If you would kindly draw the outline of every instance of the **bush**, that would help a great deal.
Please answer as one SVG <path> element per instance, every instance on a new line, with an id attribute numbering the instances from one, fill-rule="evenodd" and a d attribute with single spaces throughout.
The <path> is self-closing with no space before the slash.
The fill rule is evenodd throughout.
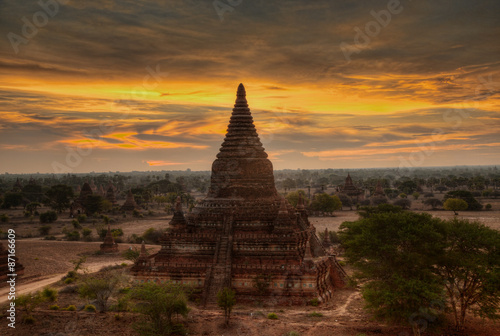
<path id="1" fill-rule="evenodd" d="M 52 305 L 48 307 L 50 308 L 48 309 L 53 310 L 58 310 L 61 308 L 57 305 Z"/>
<path id="2" fill-rule="evenodd" d="M 66 278 L 64 281 L 65 284 L 70 284 L 76 281 L 75 278 Z"/>
<path id="3" fill-rule="evenodd" d="M 485 210 L 491 210 L 492 209 L 492 205 L 488 203 L 487 205 L 486 203 Z"/>
<path id="4" fill-rule="evenodd" d="M 77 220 L 79 223 L 83 223 L 87 221 L 87 216 L 85 214 L 81 214 L 77 216 Z"/>
<path id="5" fill-rule="evenodd" d="M 296 331 L 291 331 L 287 333 L 283 336 L 300 336 L 300 333 Z"/>
<path id="6" fill-rule="evenodd" d="M 84 310 L 84 311 L 91 312 L 96 312 L 96 308 L 95 306 L 90 304 L 91 305 L 85 305 Z"/>
<path id="7" fill-rule="evenodd" d="M 69 305 L 68 307 L 63 309 L 63 310 L 72 311 L 76 311 L 76 306 L 74 305 Z"/>
<path id="8" fill-rule="evenodd" d="M 38 228 L 38 229 L 40 233 L 40 235 L 45 236 L 47 236 L 49 233 L 52 227 L 49 225 L 45 225 Z"/>
<path id="9" fill-rule="evenodd" d="M 86 241 L 92 241 L 92 230 L 88 228 L 84 228 L 82 231 L 83 239 Z"/>
<path id="10" fill-rule="evenodd" d="M 69 241 L 79 241 L 80 239 L 80 233 L 77 231 L 74 231 L 66 233 L 66 239 Z"/>
<path id="11" fill-rule="evenodd" d="M 52 288 L 47 287 L 42 290 L 42 296 L 50 302 L 54 302 L 57 300 L 58 296 L 58 292 L 56 289 L 52 289 Z"/>
<path id="12" fill-rule="evenodd" d="M 36 320 L 33 316 L 29 315 L 28 316 L 24 316 L 22 321 L 24 322 L 22 323 L 29 324 L 33 324 L 37 321 Z"/>
<path id="13" fill-rule="evenodd" d="M 160 238 L 162 237 L 163 233 L 161 230 L 157 230 L 153 228 L 149 228 L 149 229 L 145 231 L 142 237 L 143 237 L 144 241 L 148 242 L 149 243 L 157 243 Z"/>
<path id="14" fill-rule="evenodd" d="M 54 236 L 46 236 L 45 235 L 44 240 L 55 240 L 58 239 Z"/>
<path id="15" fill-rule="evenodd" d="M 0 222 L 5 223 L 9 222 L 9 216 L 5 214 L 1 214 L 0 217 Z"/>
<path id="16" fill-rule="evenodd" d="M 58 218 L 57 213 L 54 211 L 46 211 L 48 212 L 41 213 L 40 216 L 40 222 L 43 223 L 50 223 L 55 222 Z"/>
<path id="17" fill-rule="evenodd" d="M 314 298 L 310 300 L 309 303 L 312 306 L 319 306 L 319 300 L 316 298 Z"/>
<path id="18" fill-rule="evenodd" d="M 278 318 L 277 314 L 273 313 L 269 313 L 267 316 L 267 318 L 273 320 L 277 320 Z"/>
<path id="19" fill-rule="evenodd" d="M 114 238 L 119 237 L 124 235 L 123 231 L 121 228 L 117 228 L 115 229 L 111 229 L 111 233 Z M 99 236 L 102 240 L 106 235 L 107 233 L 107 229 L 102 229 L 99 234 Z"/>
<path id="20" fill-rule="evenodd" d="M 315 312 L 315 311 L 311 313 L 307 316 L 312 317 L 323 317 L 323 314 L 321 313 Z"/>
<path id="21" fill-rule="evenodd" d="M 82 227 L 78 220 L 74 219 L 73 221 L 72 219 L 72 224 L 74 228 L 78 230 L 81 229 L 82 229 Z"/>

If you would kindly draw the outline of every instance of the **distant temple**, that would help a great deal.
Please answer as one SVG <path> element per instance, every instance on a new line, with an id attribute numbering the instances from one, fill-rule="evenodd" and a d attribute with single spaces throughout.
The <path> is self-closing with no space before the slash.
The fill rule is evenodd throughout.
<path id="1" fill-rule="evenodd" d="M 202 300 L 205 304 L 215 303 L 217 293 L 225 287 L 233 287 L 240 300 L 252 300 L 259 297 L 276 304 L 303 304 L 314 298 L 322 302 L 331 298 L 335 288 L 344 286 L 345 273 L 333 255 L 328 255 L 310 223 L 302 199 L 295 209 L 277 192 L 274 182 L 273 167 L 259 139 L 247 102 L 244 85 L 240 84 L 237 91 L 237 97 L 223 144 L 212 166 L 211 183 L 207 197 L 192 209 L 192 213 L 187 216 L 183 213 L 180 198 L 176 203 L 169 229 L 161 239 L 162 248 L 158 253 L 146 256 L 144 252 L 130 270 L 138 282 L 149 281 L 163 282 L 168 280 L 181 284 L 189 284 L 200 291 Z"/>
<path id="2" fill-rule="evenodd" d="M 113 253 L 118 251 L 118 245 L 114 240 L 110 227 L 109 223 L 106 235 L 104 239 L 103 244 L 100 245 L 100 251 L 106 253 Z"/>
<path id="3" fill-rule="evenodd" d="M 8 274 L 16 274 L 16 281 L 19 281 L 19 277 L 24 274 L 24 265 L 20 264 L 17 257 L 12 257 L 15 261 L 14 273 L 9 266 L 9 255 L 8 248 L 7 250 L 0 241 L 0 287 L 4 287 L 9 285 L 7 282 L 11 277 L 8 276 Z"/>
<path id="4" fill-rule="evenodd" d="M 109 184 L 104 196 L 113 206 L 115 206 L 117 202 L 116 203 L 115 189 L 114 187 L 111 183 Z"/>
<path id="5" fill-rule="evenodd" d="M 133 195 L 130 189 L 129 189 L 126 200 L 123 205 L 122 204 L 121 210 L 128 211 L 132 211 L 136 209 L 138 209 L 138 207 Z"/>
<path id="6" fill-rule="evenodd" d="M 15 183 L 12 189 L 13 192 L 19 192 L 21 191 L 23 187 L 19 179 L 20 178 L 17 178 Z"/>
<path id="7" fill-rule="evenodd" d="M 70 205 L 70 216 L 73 217 L 76 215 L 87 212 L 86 207 L 87 200 L 88 196 L 92 196 L 94 193 L 89 183 L 85 182 L 81 188 L 79 194 L 78 198 L 76 198 L 74 202 Z"/>
<path id="8" fill-rule="evenodd" d="M 379 180 L 376 186 L 373 195 L 374 196 L 385 197 L 385 193 L 380 182 Z"/>
<path id="9" fill-rule="evenodd" d="M 364 191 L 354 185 L 349 173 L 348 173 L 347 177 L 346 177 L 344 185 L 339 186 L 338 191 L 339 192 L 345 194 L 351 198 L 354 202 L 358 202 L 364 198 Z"/>

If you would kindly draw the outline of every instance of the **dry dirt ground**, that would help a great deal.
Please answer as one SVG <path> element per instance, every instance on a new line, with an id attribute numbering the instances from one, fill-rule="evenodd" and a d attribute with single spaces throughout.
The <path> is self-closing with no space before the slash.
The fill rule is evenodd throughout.
<path id="1" fill-rule="evenodd" d="M 293 331 L 298 335 L 306 336 L 411 336 L 410 329 L 375 322 L 363 309 L 363 301 L 358 290 L 345 289 L 338 291 L 330 302 L 320 307 L 269 307 L 260 303 L 243 305 L 238 305 L 234 308 L 229 328 L 224 327 L 222 312 L 216 308 L 204 309 L 192 305 L 188 318 L 184 320 L 190 335 L 209 336 L 229 335 L 246 336 L 284 336 Z M 104 336 L 119 335 L 137 335 L 133 327 L 134 323 L 140 320 L 140 316 L 134 313 L 91 313 L 80 311 L 52 311 L 45 308 L 37 310 L 34 314 L 36 321 L 34 325 L 28 325 L 17 323 L 15 331 L 8 327 L 6 322 L 0 323 L 0 335 L 69 336 L 100 335 Z M 467 329 L 467 336 L 500 336 L 500 325 L 489 322 L 485 323 L 478 319 L 471 319 Z M 58 302 L 61 308 L 73 303 L 78 306 L 86 303 L 81 301 L 75 302 L 75 295 L 60 294 Z M 423 335 L 452 335 L 446 332 L 431 329 L 432 322 Z M 278 316 L 278 320 L 269 320 L 266 315 L 272 312 Z"/>

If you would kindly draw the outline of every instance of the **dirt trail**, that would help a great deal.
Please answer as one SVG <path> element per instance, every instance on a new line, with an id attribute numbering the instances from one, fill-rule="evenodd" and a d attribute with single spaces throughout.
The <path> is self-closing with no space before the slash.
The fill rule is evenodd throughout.
<path id="1" fill-rule="evenodd" d="M 45 287 L 55 283 L 61 279 L 66 273 L 59 273 L 41 277 L 31 281 L 25 282 L 20 282 L 16 287 L 16 296 L 33 292 L 43 289 Z M 95 262 L 83 265 L 83 269 L 87 272 L 92 273 L 99 271 L 102 267 L 116 265 L 118 262 L 108 260 L 106 261 Z M 10 287 L 0 288 L 0 306 L 7 302 L 8 302 L 8 294 L 10 290 Z"/>

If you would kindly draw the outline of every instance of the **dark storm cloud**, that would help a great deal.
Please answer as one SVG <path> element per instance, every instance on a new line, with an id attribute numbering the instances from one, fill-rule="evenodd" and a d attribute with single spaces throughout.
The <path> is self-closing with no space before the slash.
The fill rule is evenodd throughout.
<path id="1" fill-rule="evenodd" d="M 414 80 L 442 78 L 442 74 L 464 69 L 463 77 L 479 74 L 499 67 L 497 62 L 500 46 L 490 38 L 500 34 L 499 21 L 500 3 L 496 1 L 479 1 L 472 5 L 465 1 L 413 2 L 401 0 L 402 12 L 392 16 L 391 21 L 377 36 L 373 37 L 368 47 L 352 57 L 353 61 L 347 65 L 339 46 L 340 42 L 353 43 L 355 26 L 363 30 L 365 24 L 375 19 L 370 14 L 371 9 L 377 12 L 387 7 L 387 1 L 334 2 L 325 0 L 312 3 L 302 1 L 246 1 L 225 14 L 222 23 L 210 2 L 154 2 L 108 1 L 104 3 L 95 1 L 73 2 L 61 6 L 59 13 L 25 46 L 20 47 L 25 50 L 16 58 L 6 38 L 2 40 L 2 64 L 12 71 L 57 72 L 61 75 L 69 75 L 73 72 L 104 78 L 127 75 L 142 76 L 146 65 L 158 64 L 176 78 L 197 74 L 198 78 L 223 78 L 252 75 L 283 82 L 313 83 L 318 81 L 355 86 L 369 83 L 368 78 L 348 79 L 354 74 L 415 74 L 423 77 Z M 28 17 L 40 9 L 35 2 L 9 2 L 3 4 L 2 33 L 13 32 L 20 33 L 22 16 Z M 379 84 L 382 91 L 393 89 L 395 94 L 416 94 L 418 88 L 387 80 Z M 460 84 L 444 83 L 442 91 L 460 90 Z"/>

